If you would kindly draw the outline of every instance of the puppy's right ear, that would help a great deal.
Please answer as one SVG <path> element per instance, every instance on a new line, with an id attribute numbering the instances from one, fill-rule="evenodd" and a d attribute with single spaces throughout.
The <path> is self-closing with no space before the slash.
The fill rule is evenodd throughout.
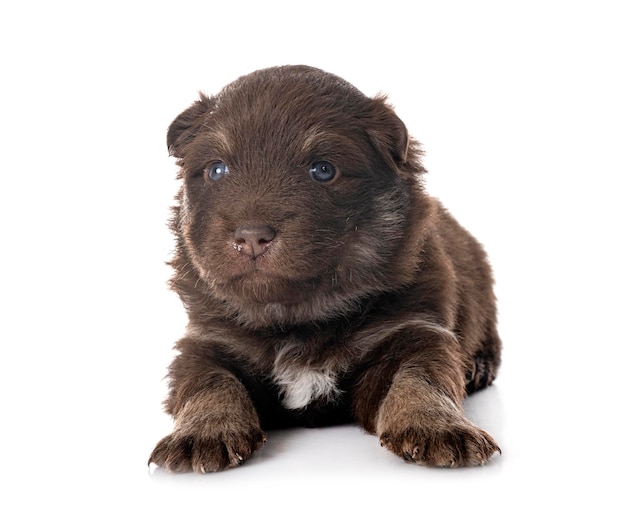
<path id="1" fill-rule="evenodd" d="M 200 93 L 200 99 L 177 117 L 170 125 L 167 132 L 167 143 L 169 154 L 177 158 L 181 158 L 184 154 L 184 148 L 194 139 L 202 125 L 205 115 L 211 111 L 215 106 L 215 99 Z"/>

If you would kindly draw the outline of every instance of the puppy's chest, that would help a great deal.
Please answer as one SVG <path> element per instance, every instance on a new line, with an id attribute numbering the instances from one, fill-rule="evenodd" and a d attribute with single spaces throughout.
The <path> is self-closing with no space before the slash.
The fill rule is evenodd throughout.
<path id="1" fill-rule="evenodd" d="M 274 361 L 272 371 L 272 379 L 279 389 L 282 404 L 286 409 L 295 410 L 306 408 L 312 402 L 329 403 L 339 398 L 342 392 L 339 387 L 340 380 L 345 371 L 345 364 L 337 356 L 329 355 L 322 360 L 307 353 L 308 345 L 296 339 L 290 339 L 281 344 Z"/>

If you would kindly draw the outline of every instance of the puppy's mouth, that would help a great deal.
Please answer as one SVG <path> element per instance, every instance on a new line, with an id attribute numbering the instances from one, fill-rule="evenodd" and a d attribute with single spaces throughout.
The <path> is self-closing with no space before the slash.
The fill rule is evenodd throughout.
<path id="1" fill-rule="evenodd" d="M 333 274 L 337 267 L 336 258 L 328 252 L 331 248 L 303 243 L 289 247 L 287 242 L 283 240 L 277 231 L 265 226 L 240 227 L 234 234 L 235 239 L 229 242 L 225 250 L 211 247 L 195 256 L 204 259 L 201 263 L 203 277 L 221 299 L 239 305 L 274 305 L 295 306 L 312 301 L 320 292 L 335 286 Z"/>

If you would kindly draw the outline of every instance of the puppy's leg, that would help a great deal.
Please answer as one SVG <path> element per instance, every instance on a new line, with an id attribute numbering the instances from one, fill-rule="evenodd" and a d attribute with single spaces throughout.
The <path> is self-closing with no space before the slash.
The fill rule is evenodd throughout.
<path id="1" fill-rule="evenodd" d="M 184 352 L 175 361 L 172 370 L 174 377 L 169 403 L 170 410 L 175 418 L 175 430 L 159 442 L 148 460 L 172 472 L 210 472 L 240 465 L 265 442 L 265 436 L 260 427 L 258 416 L 244 386 L 233 374 L 216 366 L 210 367 L 195 358 L 187 359 Z M 176 377 L 176 373 L 186 374 Z"/>
<path id="2" fill-rule="evenodd" d="M 472 393 L 489 386 L 495 378 L 500 364 L 500 358 L 501 342 L 494 323 L 490 332 L 473 358 L 466 374 L 466 390 L 468 394 Z"/>
<path id="3" fill-rule="evenodd" d="M 430 381 L 428 377 L 416 370 L 401 368 L 394 378 L 392 385 L 380 408 L 376 428 L 382 445 L 407 460 L 426 465 L 446 467 L 481 465 L 485 463 L 499 448 L 493 438 L 487 433 L 473 424 L 462 415 L 461 406 Z"/>
<path id="4" fill-rule="evenodd" d="M 363 398 L 368 402 L 355 402 L 357 418 L 367 430 L 378 435 L 383 446 L 408 461 L 430 466 L 452 467 L 480 465 L 485 463 L 499 448 L 491 436 L 464 417 L 462 409 L 465 382 L 461 365 L 458 359 L 458 345 L 453 341 L 446 342 L 445 337 L 426 339 L 422 336 L 417 342 L 418 348 L 408 359 L 403 353 L 401 363 L 396 364 L 395 371 L 391 373 L 383 366 L 375 367 L 363 377 L 360 390 L 355 393 L 355 398 Z"/>

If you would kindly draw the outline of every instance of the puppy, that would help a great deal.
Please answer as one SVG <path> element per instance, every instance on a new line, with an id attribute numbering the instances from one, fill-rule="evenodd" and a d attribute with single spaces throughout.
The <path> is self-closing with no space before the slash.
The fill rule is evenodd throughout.
<path id="1" fill-rule="evenodd" d="M 265 430 L 298 425 L 315 426 L 353 422 L 380 438 L 380 444 L 407 461 L 430 466 L 468 466 L 484 464 L 499 448 L 493 438 L 463 416 L 462 405 L 465 395 L 492 384 L 501 359 L 491 272 L 481 245 L 424 191 L 420 148 L 383 97 L 369 98 L 341 78 L 304 65 L 264 69 L 239 78 L 214 96 L 203 96 L 173 121 L 166 136 L 170 154 L 177 158 L 182 182 L 170 226 L 177 239 L 171 286 L 183 301 L 189 320 L 185 336 L 176 344 L 179 353 L 169 368 L 170 391 L 165 408 L 175 419 L 174 431 L 159 442 L 148 460 L 170 471 L 210 472 L 240 465 L 266 442 Z"/>

